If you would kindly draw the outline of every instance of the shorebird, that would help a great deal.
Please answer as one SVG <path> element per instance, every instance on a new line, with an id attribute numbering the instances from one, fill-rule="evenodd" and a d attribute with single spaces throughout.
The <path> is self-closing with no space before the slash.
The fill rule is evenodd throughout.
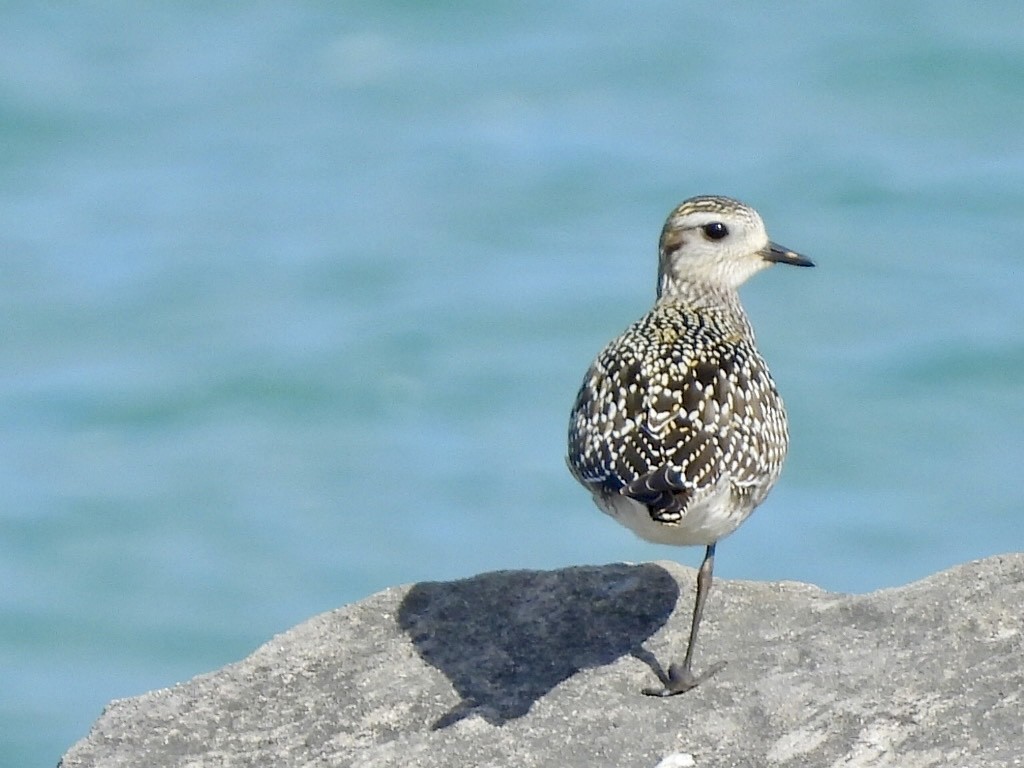
<path id="1" fill-rule="evenodd" d="M 722 667 L 719 663 L 698 676 L 692 666 L 699 626 L 712 581 L 716 542 L 735 531 L 766 497 L 779 476 L 788 446 L 788 426 L 784 405 L 765 362 L 756 347 L 752 328 L 736 291 L 752 275 L 774 263 L 813 267 L 812 261 L 769 240 L 761 216 L 748 205 L 723 196 L 699 196 L 684 201 L 670 213 L 660 236 L 657 295 L 653 309 L 605 347 L 588 370 L 573 406 L 568 433 L 568 464 L 573 475 L 592 494 L 597 507 L 644 539 L 661 544 L 706 546 L 699 572 L 688 644 L 682 664 L 672 664 L 662 687 L 643 689 L 647 695 L 669 696 L 690 690 Z"/>

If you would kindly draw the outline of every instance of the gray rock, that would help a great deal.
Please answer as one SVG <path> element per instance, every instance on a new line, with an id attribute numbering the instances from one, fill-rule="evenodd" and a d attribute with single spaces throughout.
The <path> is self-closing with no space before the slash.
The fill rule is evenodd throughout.
<path id="1" fill-rule="evenodd" d="M 1024 766 L 1024 555 L 1013 554 L 970 563 L 902 588 L 858 596 L 831 594 L 805 584 L 716 581 L 698 648 L 698 669 L 721 660 L 727 666 L 692 692 L 663 700 L 639 694 L 686 645 L 695 572 L 672 563 L 571 568 L 552 572 L 498 572 L 450 583 L 424 583 L 386 590 L 357 604 L 316 617 L 269 642 L 243 661 L 169 689 L 111 703 L 86 738 L 65 754 L 61 766 L 361 766 L 643 766 L 669 765 L 722 766 Z"/>

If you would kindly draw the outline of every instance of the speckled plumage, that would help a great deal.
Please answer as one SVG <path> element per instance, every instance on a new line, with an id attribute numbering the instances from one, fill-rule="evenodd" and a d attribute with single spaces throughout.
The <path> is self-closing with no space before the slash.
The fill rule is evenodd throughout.
<path id="1" fill-rule="evenodd" d="M 600 507 L 617 518 L 617 496 L 643 504 L 655 525 L 636 532 L 660 543 L 711 544 L 734 530 L 764 498 L 779 475 L 789 442 L 784 407 L 765 363 L 756 348 L 750 326 L 734 292 L 718 291 L 698 297 L 672 297 L 662 301 L 603 350 L 589 371 L 574 406 L 570 430 L 570 465 L 576 478 L 594 494 Z M 701 525 L 688 522 L 687 513 L 723 491 L 726 483 L 731 500 L 722 519 Z"/>
<path id="2" fill-rule="evenodd" d="M 757 350 L 751 325 L 740 303 L 737 289 L 748 277 L 775 261 L 810 267 L 810 261 L 769 241 L 760 217 L 752 208 L 729 198 L 702 195 L 682 203 L 669 217 L 660 239 L 658 297 L 653 309 L 605 347 L 588 371 L 576 399 L 570 420 L 568 462 L 574 477 L 591 492 L 599 508 L 646 539 L 660 543 L 708 546 L 705 567 L 708 591 L 715 542 L 734 531 L 765 498 L 779 476 L 789 444 L 785 408 L 763 358 Z M 685 666 L 687 675 L 701 604 L 699 600 Z M 664 694 L 688 689 L 670 682 Z M 698 684 L 691 674 L 687 687 Z"/>

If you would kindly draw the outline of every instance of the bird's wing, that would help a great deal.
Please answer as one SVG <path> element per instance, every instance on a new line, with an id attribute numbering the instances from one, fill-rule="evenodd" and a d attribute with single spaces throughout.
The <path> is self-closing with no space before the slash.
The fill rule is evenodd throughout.
<path id="1" fill-rule="evenodd" d="M 595 491 L 626 494 L 649 507 L 653 518 L 667 522 L 679 519 L 693 495 L 718 483 L 725 471 L 738 490 L 761 483 L 767 470 L 766 459 L 750 447 L 779 425 L 766 425 L 760 398 L 766 386 L 777 397 L 763 362 L 750 342 L 717 334 L 717 343 L 702 343 L 702 337 L 690 335 L 685 344 L 675 339 L 631 337 L 627 350 L 610 345 L 595 363 L 579 393 L 570 430 L 570 465 L 579 480 Z"/>
<path id="2" fill-rule="evenodd" d="M 669 354 L 649 359 L 644 374 L 644 391 L 643 406 L 637 427 L 638 437 L 650 446 L 653 459 L 648 471 L 636 475 L 620 492 L 647 505 L 654 519 L 665 522 L 678 520 L 692 497 L 704 488 L 717 485 L 720 478 L 727 439 L 719 408 L 714 405 L 715 399 L 728 393 L 721 373 L 724 362 L 718 347 L 698 348 L 687 346 L 669 349 Z"/>

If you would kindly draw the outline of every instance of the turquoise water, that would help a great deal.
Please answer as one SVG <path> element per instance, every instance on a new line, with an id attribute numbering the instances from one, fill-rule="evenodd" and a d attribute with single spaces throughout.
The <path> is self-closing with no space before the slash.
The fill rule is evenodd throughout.
<path id="1" fill-rule="evenodd" d="M 808 580 L 832 590 L 861 591 L 902 584 L 958 562 L 1024 547 L 1021 493 L 1024 360 L 1024 35 L 1018 3 L 862 3 L 841 12 L 816 3 L 703 5 L 662 2 L 491 3 L 135 4 L 115 1 L 60 7 L 8 2 L 0 12 L 0 355 L 0 751 L 6 765 L 52 765 L 109 702 L 228 664 L 302 619 L 399 583 L 460 577 L 486 570 L 673 558 L 694 565 L 701 552 L 646 545 L 601 516 L 563 468 L 566 415 L 586 366 L 604 342 L 647 309 L 653 296 L 656 240 L 665 215 L 680 199 L 702 192 L 734 195 L 760 208 L 773 238 L 814 258 L 817 270 L 772 269 L 747 285 L 743 295 L 790 411 L 793 447 L 781 483 L 749 522 L 720 547 L 715 572 L 723 578 Z"/>

